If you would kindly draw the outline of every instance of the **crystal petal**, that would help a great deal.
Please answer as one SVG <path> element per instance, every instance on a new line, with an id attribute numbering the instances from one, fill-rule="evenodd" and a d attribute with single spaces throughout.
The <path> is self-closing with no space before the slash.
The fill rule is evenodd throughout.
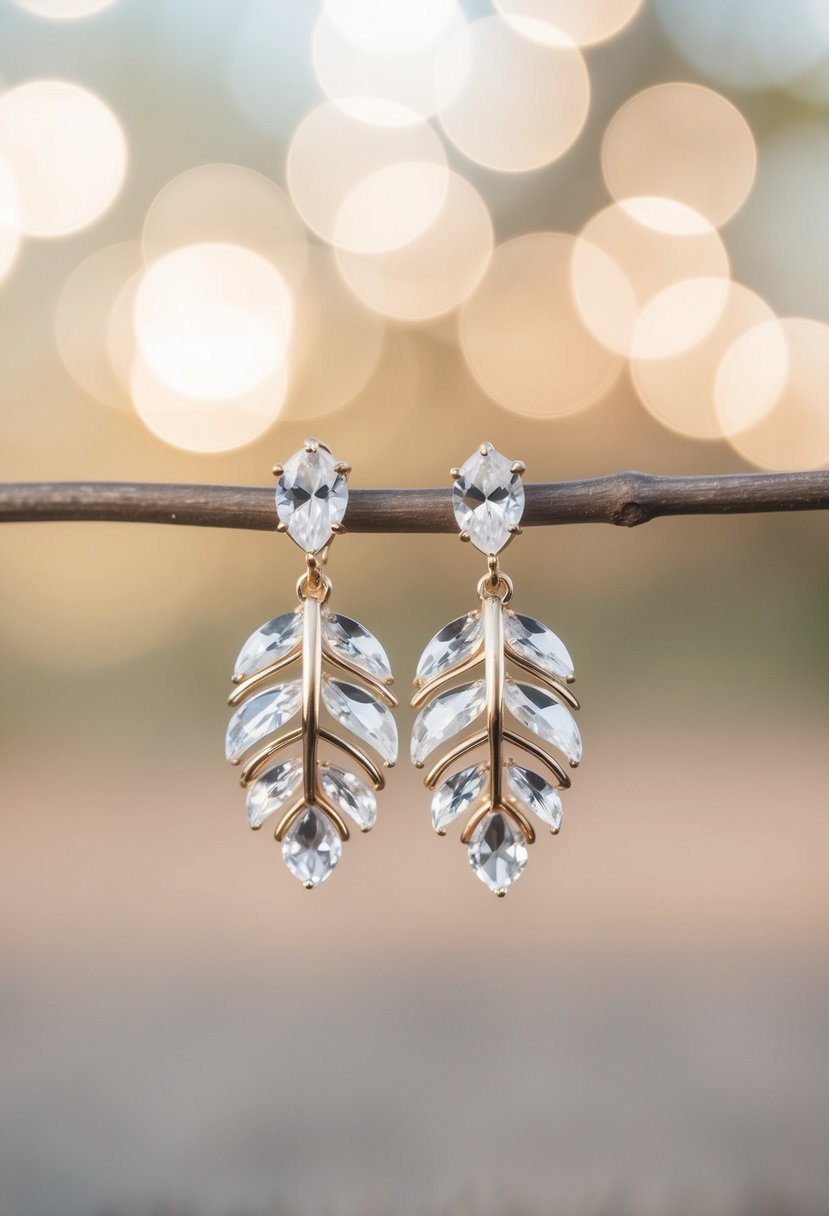
<path id="1" fill-rule="evenodd" d="M 366 831 L 373 827 L 376 820 L 377 810 L 377 802 L 374 793 L 365 783 L 352 773 L 333 764 L 327 764 L 320 769 L 320 783 L 325 794 L 331 801 L 336 809 L 343 811 L 354 821 L 361 830 Z"/>
<path id="2" fill-rule="evenodd" d="M 453 820 L 473 806 L 484 790 L 487 774 L 486 764 L 477 764 L 460 770 L 438 787 L 433 796 L 431 805 L 432 821 L 435 830 L 442 833 Z"/>
<path id="3" fill-rule="evenodd" d="M 505 614 L 505 635 L 508 646 L 520 656 L 529 660 L 545 671 L 566 680 L 572 680 L 574 673 L 572 660 L 562 641 L 546 626 L 533 618 L 508 611 Z"/>
<path id="4" fill-rule="evenodd" d="M 540 737 L 560 748 L 572 765 L 577 765 L 581 761 L 582 747 L 579 729 L 570 711 L 548 692 L 538 686 L 519 683 L 509 679 L 504 684 L 504 702 L 519 721 Z"/>
<path id="5" fill-rule="evenodd" d="M 257 829 L 275 812 L 283 809 L 299 787 L 302 779 L 302 764 L 300 758 L 296 757 L 275 764 L 265 770 L 249 789 L 247 797 L 247 815 L 250 828 Z"/>
<path id="6" fill-rule="evenodd" d="M 416 672 L 416 683 L 422 685 L 442 674 L 471 656 L 481 641 L 482 633 L 482 622 L 480 612 L 474 611 L 457 618 L 438 631 L 426 646 L 419 661 Z"/>
<path id="7" fill-rule="evenodd" d="M 507 766 L 506 773 L 509 786 L 521 809 L 532 812 L 540 818 L 555 832 L 559 831 L 562 819 L 562 806 L 560 796 L 553 786 L 532 770 L 511 763 Z"/>
<path id="8" fill-rule="evenodd" d="M 485 704 L 485 687 L 483 681 L 477 681 L 441 692 L 418 714 L 413 727 L 411 742 L 411 762 L 419 767 L 434 749 L 473 722 L 483 711 Z"/>
<path id="9" fill-rule="evenodd" d="M 232 763 L 237 763 L 248 749 L 269 734 L 277 730 L 299 710 L 301 702 L 301 679 L 283 683 L 274 688 L 265 689 L 251 697 L 240 706 L 231 717 L 226 734 L 226 759 Z"/>
<path id="10" fill-rule="evenodd" d="M 272 619 L 264 624 L 249 637 L 242 648 L 236 661 L 234 677 L 237 681 L 255 674 L 289 654 L 294 647 L 298 645 L 302 635 L 303 623 L 301 608 Z"/>
<path id="11" fill-rule="evenodd" d="M 326 674 L 322 684 L 322 696 L 324 704 L 333 717 L 355 735 L 375 748 L 386 763 L 393 764 L 397 761 L 398 741 L 396 724 L 390 710 L 362 687 L 334 679 Z"/>
<path id="12" fill-rule="evenodd" d="M 527 844 L 522 832 L 507 816 L 500 812 L 495 812 L 486 816 L 474 831 L 468 845 L 468 858 L 476 876 L 497 894 L 504 894 L 521 875 L 528 859 Z"/>
<path id="13" fill-rule="evenodd" d="M 384 648 L 374 634 L 358 622 L 346 616 L 325 610 L 323 614 L 322 629 L 324 640 L 332 652 L 367 674 L 381 681 L 387 681 L 392 675 L 390 663 Z"/>
<path id="14" fill-rule="evenodd" d="M 344 476 L 336 470 L 334 457 L 323 445 L 310 440 L 313 450 L 300 449 L 285 464 L 276 486 L 276 508 L 279 519 L 285 525 L 289 536 L 306 552 L 316 553 L 326 545 L 332 536 L 334 525 L 341 522 L 345 513 L 348 496 L 347 484 Z"/>
<path id="15" fill-rule="evenodd" d="M 290 871 L 307 887 L 315 887 L 326 881 L 340 860 L 342 848 L 341 838 L 329 819 L 322 811 L 310 805 L 298 817 L 287 831 L 282 841 L 282 852 L 283 858 Z"/>
<path id="16" fill-rule="evenodd" d="M 487 443 L 484 451 L 476 451 L 461 467 L 460 474 L 453 486 L 453 506 L 456 519 L 461 531 L 468 535 L 473 545 L 485 554 L 497 554 L 510 539 L 510 527 L 519 525 L 524 507 L 524 490 L 518 473 L 512 472 L 510 461 Z"/>

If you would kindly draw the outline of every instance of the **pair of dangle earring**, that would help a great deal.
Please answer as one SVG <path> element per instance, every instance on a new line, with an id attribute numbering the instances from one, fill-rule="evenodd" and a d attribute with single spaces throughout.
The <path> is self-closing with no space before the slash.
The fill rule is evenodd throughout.
<path id="1" fill-rule="evenodd" d="M 342 521 L 347 507 L 349 466 L 334 459 L 327 445 L 311 439 L 283 465 L 275 466 L 278 531 L 287 533 L 305 553 L 306 569 L 297 584 L 298 607 L 265 623 L 248 638 L 236 661 L 229 704 L 235 709 L 226 731 L 226 759 L 233 764 L 242 764 L 241 783 L 246 790 L 249 827 L 256 829 L 276 817 L 275 839 L 281 843 L 284 863 L 306 888 L 312 889 L 328 879 L 341 858 L 343 842 L 349 840 L 349 821 L 365 832 L 373 827 L 377 812 L 376 792 L 386 784 L 381 768 L 357 744 L 322 724 L 321 710 L 362 743 L 368 744 L 388 768 L 396 762 L 398 746 L 396 725 L 391 711 L 398 703 L 390 688 L 393 678 L 387 654 L 375 635 L 358 622 L 328 608 L 333 583 L 322 570 L 333 538 L 344 531 Z M 350 766 L 318 758 L 321 743 Z M 284 680 L 284 671 L 301 664 L 300 674 Z M 298 715 L 299 724 L 279 734 Z"/>
<path id="2" fill-rule="evenodd" d="M 456 742 L 427 772 L 424 785 L 432 791 L 432 825 L 441 836 L 458 817 L 468 816 L 460 837 L 475 875 L 499 897 L 522 875 L 535 834 L 533 818 L 557 835 L 563 818 L 560 791 L 572 784 L 566 769 L 540 743 L 515 731 L 509 718 L 561 753 L 573 769 L 580 763 L 582 747 L 579 729 L 571 713 L 580 707 L 569 686 L 574 680 L 573 662 L 561 640 L 541 622 L 512 610 L 513 584 L 499 566 L 498 555 L 519 532 L 524 505 L 523 462 L 510 462 L 486 443 L 459 468 L 452 469 L 454 510 L 462 538 L 487 556 L 488 570 L 478 583 L 479 607 L 443 627 L 428 644 L 417 666 L 412 706 L 420 710 L 412 731 L 411 760 L 420 769 L 432 753 L 486 715 L 486 725 Z M 456 768 L 474 750 L 486 748 L 486 759 Z M 535 767 L 513 759 L 512 752 L 527 753 Z M 470 682 L 456 681 L 483 666 L 483 672 Z"/>
<path id="3" fill-rule="evenodd" d="M 321 710 L 389 767 L 396 763 L 398 746 L 390 662 L 379 640 L 361 624 L 328 608 L 332 585 L 323 567 L 334 536 L 344 531 L 349 466 L 334 459 L 327 445 L 309 439 L 284 466 L 275 466 L 278 525 L 305 552 L 306 570 L 297 582 L 298 607 L 263 624 L 244 644 L 236 663 L 229 703 L 234 710 L 226 734 L 226 759 L 242 766 L 241 784 L 247 791 L 247 816 L 252 829 L 276 819 L 274 834 L 289 870 L 309 889 L 322 884 L 338 865 L 351 822 L 365 832 L 373 827 L 378 809 L 375 793 L 385 785 L 382 769 L 354 742 L 322 724 Z M 512 611 L 513 584 L 500 568 L 498 555 L 519 532 L 524 503 L 521 462 L 511 462 L 486 443 L 458 469 L 453 469 L 453 505 L 462 536 L 487 556 L 488 570 L 478 583 L 479 607 L 442 628 L 428 644 L 418 664 L 412 706 L 418 710 L 411 739 L 411 761 L 421 769 L 432 753 L 486 715 L 486 725 L 455 743 L 427 773 L 433 826 L 441 836 L 460 815 L 469 816 L 461 835 L 474 873 L 501 897 L 524 871 L 537 817 L 555 834 L 563 816 L 559 791 L 571 785 L 561 761 L 509 725 L 508 715 L 576 767 L 581 759 L 581 736 L 571 712 L 579 705 L 569 686 L 574 678 L 572 662 L 561 640 L 541 622 Z M 349 767 L 318 757 L 320 743 L 349 763 Z M 456 767 L 478 748 L 487 748 L 485 759 Z M 512 750 L 531 756 L 536 768 L 512 759 Z M 483 665 L 483 672 L 470 682 L 456 681 Z M 282 673 L 301 663 L 301 675 L 285 679 Z M 299 724 L 279 733 L 299 715 Z"/>

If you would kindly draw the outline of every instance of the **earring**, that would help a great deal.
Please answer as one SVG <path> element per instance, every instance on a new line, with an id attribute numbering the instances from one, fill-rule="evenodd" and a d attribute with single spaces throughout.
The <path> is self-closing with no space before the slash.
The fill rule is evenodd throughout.
<path id="1" fill-rule="evenodd" d="M 343 534 L 350 466 L 334 459 L 328 446 L 312 438 L 282 466 L 275 465 L 277 532 L 286 532 L 305 554 L 306 570 L 297 582 L 298 607 L 263 624 L 245 643 L 236 662 L 229 704 L 235 708 L 226 732 L 226 759 L 236 765 L 243 763 L 240 782 L 247 791 L 247 815 L 250 828 L 259 829 L 266 820 L 279 813 L 274 834 L 289 870 L 310 890 L 327 880 L 341 858 L 342 842 L 349 839 L 348 818 L 365 833 L 376 820 L 376 796 L 368 784 L 353 772 L 317 757 L 321 742 L 344 754 L 378 791 L 386 784 L 381 770 L 360 748 L 320 724 L 321 708 L 354 736 L 373 747 L 387 768 L 397 759 L 397 730 L 391 711 L 398 703 L 389 686 L 394 682 L 387 654 L 377 638 L 361 624 L 328 608 L 333 583 L 322 569 L 334 535 Z M 275 682 L 284 670 L 301 660 L 301 676 Z M 301 724 L 280 735 L 276 733 L 299 713 Z M 295 746 L 297 753 L 287 759 L 281 755 Z"/>
<path id="2" fill-rule="evenodd" d="M 524 505 L 523 462 L 510 462 L 487 442 L 459 468 L 452 469 L 454 510 L 461 536 L 488 557 L 488 573 L 477 583 L 481 607 L 447 624 L 427 645 L 417 667 L 412 707 L 420 709 L 412 731 L 411 759 L 421 769 L 430 753 L 470 726 L 486 711 L 486 727 L 456 743 L 426 774 L 425 786 L 434 791 L 431 807 L 433 827 L 441 836 L 459 815 L 471 813 L 461 834 L 473 872 L 500 897 L 522 875 L 535 834 L 531 820 L 535 815 L 556 835 L 563 819 L 559 790 L 570 787 L 570 777 L 560 763 L 535 742 L 514 732 L 505 722 L 505 711 L 538 738 L 557 747 L 574 769 L 581 759 L 581 737 L 571 712 L 580 705 L 568 686 L 574 679 L 572 660 L 560 639 L 539 621 L 510 610 L 514 584 L 499 568 L 498 555 L 519 532 Z M 438 785 L 450 767 L 473 750 L 486 744 L 489 759 L 462 768 Z M 555 784 L 511 758 L 510 748 L 526 752 L 555 779 Z M 483 679 L 445 687 L 483 663 Z M 529 683 L 508 673 L 508 664 L 537 682 Z"/>

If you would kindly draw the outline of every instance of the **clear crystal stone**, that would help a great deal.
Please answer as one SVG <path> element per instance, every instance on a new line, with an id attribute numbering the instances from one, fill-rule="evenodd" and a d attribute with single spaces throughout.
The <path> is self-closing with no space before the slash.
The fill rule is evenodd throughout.
<path id="1" fill-rule="evenodd" d="M 325 610 L 323 614 L 322 626 L 323 638 L 332 652 L 371 676 L 382 681 L 388 680 L 392 674 L 390 663 L 384 648 L 376 637 L 364 626 L 351 618 Z"/>
<path id="2" fill-rule="evenodd" d="M 506 772 L 508 783 L 521 808 L 532 812 L 544 821 L 555 832 L 559 831 L 562 819 L 562 804 L 558 793 L 552 785 L 532 770 L 511 763 L 507 767 Z"/>
<path id="3" fill-rule="evenodd" d="M 303 620 L 301 608 L 272 619 L 264 624 L 249 637 L 242 648 L 236 661 L 233 678 L 240 680 L 245 677 L 254 675 L 291 652 L 302 636 Z"/>
<path id="4" fill-rule="evenodd" d="M 511 471 L 511 462 L 487 443 L 485 454 L 478 450 L 463 465 L 453 487 L 453 504 L 455 516 L 461 531 L 468 534 L 473 545 L 485 554 L 497 554 L 510 539 L 510 527 L 519 524 L 524 508 L 524 491 L 519 475 Z"/>
<path id="5" fill-rule="evenodd" d="M 331 822 L 323 812 L 314 806 L 308 806 L 298 817 L 285 834 L 282 841 L 282 852 L 283 858 L 290 871 L 307 887 L 317 887 L 328 878 L 340 860 L 342 849 L 341 838 Z"/>
<path id="6" fill-rule="evenodd" d="M 386 763 L 393 764 L 397 761 L 398 741 L 396 724 L 390 710 L 362 687 L 337 680 L 325 674 L 322 684 L 322 696 L 324 704 L 333 717 L 355 735 L 375 748 Z"/>
<path id="7" fill-rule="evenodd" d="M 300 449 L 285 464 L 276 486 L 276 507 L 279 520 L 286 525 L 288 535 L 306 552 L 317 553 L 330 540 L 334 525 L 342 521 L 347 505 L 348 491 L 345 477 L 335 469 L 335 460 L 328 449 L 312 439 L 308 444 L 313 450 Z"/>
<path id="8" fill-rule="evenodd" d="M 426 758 L 434 749 L 473 722 L 483 711 L 485 704 L 485 686 L 481 680 L 439 693 L 418 715 L 413 726 L 411 742 L 411 761 L 420 768 Z"/>
<path id="9" fill-rule="evenodd" d="M 528 851 L 526 841 L 520 829 L 503 813 L 496 811 L 486 816 L 476 828 L 468 844 L 468 858 L 476 876 L 497 894 L 502 895 L 521 875 L 528 859 Z"/>
<path id="10" fill-rule="evenodd" d="M 302 763 L 298 757 L 282 761 L 267 768 L 249 789 L 247 797 L 247 816 L 250 828 L 257 829 L 273 814 L 284 808 L 287 802 L 299 787 L 302 777 Z"/>
<path id="11" fill-rule="evenodd" d="M 484 764 L 477 764 L 460 770 L 438 787 L 433 796 L 431 806 L 432 822 L 435 830 L 442 834 L 453 820 L 466 811 L 474 804 L 483 792 L 488 771 Z"/>
<path id="12" fill-rule="evenodd" d="M 226 759 L 232 763 L 237 763 L 249 748 L 267 735 L 277 730 L 300 709 L 302 690 L 301 679 L 283 683 L 275 688 L 266 689 L 254 695 L 240 706 L 231 717 L 226 734 Z"/>
<path id="13" fill-rule="evenodd" d="M 507 706 L 519 721 L 540 737 L 560 748 L 572 765 L 577 765 L 581 761 L 582 745 L 579 729 L 569 710 L 545 690 L 537 686 L 519 683 L 508 678 L 504 688 L 504 699 Z"/>
<path id="14" fill-rule="evenodd" d="M 376 821 L 377 803 L 374 793 L 365 783 L 352 773 L 333 764 L 327 764 L 320 769 L 320 783 L 325 794 L 338 810 L 345 812 L 363 832 L 371 829 Z"/>
<path id="15" fill-rule="evenodd" d="M 562 641 L 547 626 L 531 617 L 508 611 L 505 614 L 505 636 L 509 647 L 519 655 L 531 661 L 544 670 L 565 680 L 572 680 L 574 675 L 572 659 Z"/>
<path id="16" fill-rule="evenodd" d="M 471 656 L 480 642 L 482 635 L 482 622 L 480 612 L 474 611 L 457 618 L 438 631 L 426 646 L 420 658 L 416 672 L 416 682 L 422 686 Z"/>

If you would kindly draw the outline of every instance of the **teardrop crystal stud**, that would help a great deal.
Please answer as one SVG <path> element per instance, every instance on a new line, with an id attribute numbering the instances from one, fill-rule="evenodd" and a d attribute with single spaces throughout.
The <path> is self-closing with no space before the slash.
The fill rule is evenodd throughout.
<path id="1" fill-rule="evenodd" d="M 348 497 L 346 478 L 328 448 L 317 440 L 311 439 L 285 463 L 276 485 L 276 508 L 278 517 L 288 534 L 304 552 L 315 554 L 328 543 L 344 518 Z"/>
<path id="2" fill-rule="evenodd" d="M 341 838 L 325 814 L 311 805 L 303 811 L 289 828 L 282 840 L 282 856 L 289 870 L 309 889 L 317 887 L 327 880 L 340 860 L 342 848 Z"/>
<path id="3" fill-rule="evenodd" d="M 509 818 L 499 811 L 488 814 L 475 829 L 468 843 L 468 858 L 473 871 L 480 880 L 499 896 L 503 896 L 516 880 L 521 876 L 528 859 L 528 849 L 523 833 Z"/>
<path id="4" fill-rule="evenodd" d="M 453 486 L 453 507 L 462 538 L 468 538 L 475 547 L 486 555 L 497 554 L 506 545 L 518 527 L 524 508 L 524 490 L 517 468 L 523 467 L 511 462 L 487 442 L 462 465 Z"/>

